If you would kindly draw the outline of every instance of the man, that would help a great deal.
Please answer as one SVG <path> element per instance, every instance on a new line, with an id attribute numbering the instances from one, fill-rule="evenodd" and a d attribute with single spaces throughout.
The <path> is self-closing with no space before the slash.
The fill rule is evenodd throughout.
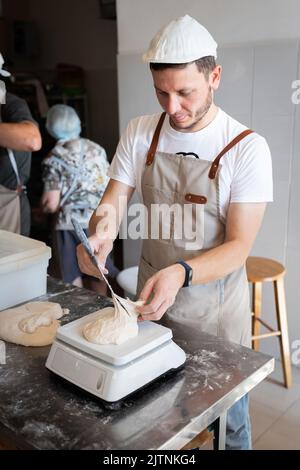
<path id="1" fill-rule="evenodd" d="M 22 99 L 12 94 L 8 93 L 2 99 L 0 111 L 0 229 L 4 229 L 22 234 L 28 236 L 30 232 L 30 208 L 25 186 L 30 176 L 31 162 L 31 152 L 41 149 L 41 137 L 38 127 L 31 114 L 26 102 Z M 3 61 L 2 55 L 0 53 L 0 75 L 6 77 L 10 75 L 10 73 L 2 69 Z"/>
<path id="2" fill-rule="evenodd" d="M 244 265 L 262 221 L 267 201 L 272 201 L 272 172 L 269 148 L 264 139 L 229 116 L 214 104 L 214 92 L 220 84 L 221 67 L 215 63 L 217 45 L 209 32 L 194 19 L 186 15 L 170 23 L 155 36 L 143 57 L 150 65 L 155 91 L 160 104 L 166 114 L 140 117 L 132 121 L 121 138 L 110 171 L 111 179 L 97 211 L 90 220 L 90 241 L 102 264 L 112 247 L 112 240 L 104 232 L 104 215 L 100 212 L 105 203 L 117 207 L 120 195 L 129 200 L 135 187 L 149 211 L 156 204 L 189 208 L 190 222 L 196 229 L 196 239 L 192 241 L 185 235 L 176 238 L 175 227 L 168 240 L 161 237 L 144 239 L 139 270 L 138 294 L 147 303 L 140 309 L 141 319 L 158 320 L 166 313 L 175 320 L 250 347 L 250 315 L 247 279 Z M 251 436 L 247 395 L 229 410 L 227 420 L 226 449 L 251 449 Z M 78 251 L 81 268 L 90 273 L 94 272 L 81 246 Z M 150 217 L 147 222 L 151 227 L 156 220 Z M 115 220 L 114 230 L 118 231 L 118 224 Z M 158 228 L 164 229 L 165 219 Z M 120 208 L 116 218 L 120 220 Z"/>

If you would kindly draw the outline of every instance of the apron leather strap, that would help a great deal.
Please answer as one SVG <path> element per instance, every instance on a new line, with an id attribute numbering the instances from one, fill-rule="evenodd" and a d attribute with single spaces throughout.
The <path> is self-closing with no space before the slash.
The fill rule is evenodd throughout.
<path id="1" fill-rule="evenodd" d="M 221 158 L 232 148 L 244 138 L 255 131 L 251 130 L 252 129 L 247 129 L 241 133 L 232 140 L 217 156 L 212 163 L 210 170 L 208 175 L 210 179 L 214 179 L 216 175 L 219 165 Z M 146 165 L 149 166 L 153 163 L 158 143 L 160 133 L 166 114 L 164 111 L 161 115 L 154 133 L 150 147 L 148 152 L 146 161 Z"/>
<path id="2" fill-rule="evenodd" d="M 254 132 L 254 131 L 250 129 L 247 129 L 241 133 L 232 140 L 217 156 L 212 163 L 210 170 L 208 175 L 210 179 L 214 179 L 216 175 L 218 169 L 219 163 L 224 154 L 225 154 L 233 147 L 244 138 L 248 135 Z"/>
<path id="3" fill-rule="evenodd" d="M 154 159 L 158 143 L 160 133 L 166 114 L 165 112 L 161 114 L 161 115 L 154 133 L 150 147 L 147 156 L 146 165 L 149 166 L 151 165 Z"/>

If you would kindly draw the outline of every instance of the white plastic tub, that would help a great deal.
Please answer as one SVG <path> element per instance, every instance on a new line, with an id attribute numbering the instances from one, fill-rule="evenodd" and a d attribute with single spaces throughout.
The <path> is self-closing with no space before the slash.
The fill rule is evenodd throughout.
<path id="1" fill-rule="evenodd" d="M 5 309 L 10 307 L 37 297 L 46 293 L 47 285 L 47 269 L 49 261 L 51 257 L 51 250 L 45 243 L 35 240 L 10 232 L 0 230 L 0 310 Z"/>

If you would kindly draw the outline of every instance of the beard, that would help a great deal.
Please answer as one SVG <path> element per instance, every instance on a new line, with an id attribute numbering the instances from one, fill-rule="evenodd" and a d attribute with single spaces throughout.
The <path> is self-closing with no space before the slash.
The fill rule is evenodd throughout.
<path id="1" fill-rule="evenodd" d="M 193 128 L 197 127 L 199 122 L 203 119 L 208 112 L 212 104 L 213 99 L 213 95 L 211 86 L 209 86 L 209 87 L 206 98 L 204 103 L 195 113 L 193 117 L 193 121 L 190 123 L 186 125 L 179 126 L 173 122 L 172 117 L 171 115 L 170 117 L 170 121 L 172 126 L 176 131 L 176 129 L 180 130 L 184 129 L 185 130 L 193 130 Z"/>

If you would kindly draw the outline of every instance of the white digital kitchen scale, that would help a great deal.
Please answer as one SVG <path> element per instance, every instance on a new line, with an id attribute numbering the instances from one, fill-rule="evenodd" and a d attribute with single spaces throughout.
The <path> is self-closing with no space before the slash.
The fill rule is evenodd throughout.
<path id="1" fill-rule="evenodd" d="M 99 312 L 95 312 L 58 328 L 55 341 L 52 346 L 46 362 L 46 367 L 58 375 L 106 401 L 111 402 L 117 401 L 142 387 L 170 370 L 178 368 L 183 365 L 186 359 L 185 352 L 172 341 L 172 331 L 168 328 L 150 321 L 138 322 L 139 332 L 137 336 L 119 345 L 99 345 L 88 342 L 82 335 L 83 325 L 99 316 Z"/>

